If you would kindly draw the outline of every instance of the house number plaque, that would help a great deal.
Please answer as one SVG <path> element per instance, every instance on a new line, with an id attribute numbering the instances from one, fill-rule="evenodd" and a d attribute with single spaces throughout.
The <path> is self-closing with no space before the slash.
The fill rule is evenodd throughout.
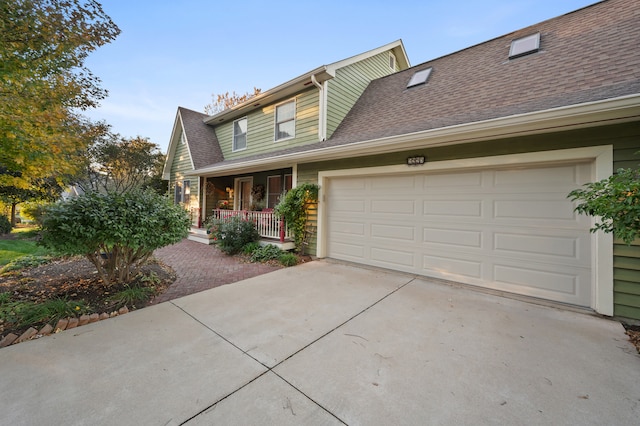
<path id="1" fill-rule="evenodd" d="M 424 156 L 414 156 L 412 157 L 408 157 L 407 160 L 407 165 L 411 166 L 422 165 L 426 162 L 426 157 Z"/>

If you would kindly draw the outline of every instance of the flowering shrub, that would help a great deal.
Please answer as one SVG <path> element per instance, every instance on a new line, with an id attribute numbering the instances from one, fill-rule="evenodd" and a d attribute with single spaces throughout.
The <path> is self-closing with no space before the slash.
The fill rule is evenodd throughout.
<path id="1" fill-rule="evenodd" d="M 208 228 L 219 248 L 225 253 L 231 255 L 241 252 L 244 246 L 248 243 L 259 240 L 259 234 L 253 222 L 237 217 L 222 219 L 213 219 L 208 222 Z"/>

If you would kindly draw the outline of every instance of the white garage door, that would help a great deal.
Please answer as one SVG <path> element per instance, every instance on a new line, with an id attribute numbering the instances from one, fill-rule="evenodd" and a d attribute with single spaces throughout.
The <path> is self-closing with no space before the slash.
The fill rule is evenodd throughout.
<path id="1" fill-rule="evenodd" d="M 591 251 L 590 218 L 573 213 L 573 205 L 566 197 L 570 191 L 591 180 L 592 164 L 578 164 L 434 173 L 422 173 L 331 178 L 325 190 L 327 197 L 327 253 L 330 257 L 476 285 L 588 307 L 591 301 Z"/>

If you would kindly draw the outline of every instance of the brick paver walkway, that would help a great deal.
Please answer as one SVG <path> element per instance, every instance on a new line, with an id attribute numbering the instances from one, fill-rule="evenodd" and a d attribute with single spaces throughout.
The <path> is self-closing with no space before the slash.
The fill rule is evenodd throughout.
<path id="1" fill-rule="evenodd" d="M 160 260 L 174 269 L 177 275 L 177 279 L 165 292 L 154 299 L 154 304 L 163 302 L 226 284 L 232 283 L 280 269 L 280 267 L 257 263 L 242 263 L 235 257 L 226 255 L 214 246 L 210 246 L 185 239 L 179 243 L 156 250 L 154 254 Z"/>

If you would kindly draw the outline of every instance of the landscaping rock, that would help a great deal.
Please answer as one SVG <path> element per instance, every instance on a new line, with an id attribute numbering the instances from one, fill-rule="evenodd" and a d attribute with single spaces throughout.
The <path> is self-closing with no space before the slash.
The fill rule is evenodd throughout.
<path id="1" fill-rule="evenodd" d="M 66 329 L 68 325 L 69 321 L 68 319 L 60 319 L 57 324 L 55 328 L 56 332 L 62 331 Z"/>
<path id="2" fill-rule="evenodd" d="M 88 324 L 90 320 L 90 318 L 88 315 L 84 314 L 82 315 L 81 315 L 79 319 L 78 326 L 80 326 Z"/>
<path id="3" fill-rule="evenodd" d="M 110 315 L 108 313 L 104 312 L 100 314 L 99 318 L 100 320 L 104 320 L 110 318 Z"/>
<path id="4" fill-rule="evenodd" d="M 18 337 L 16 334 L 10 333 L 1 340 L 0 341 L 0 348 L 2 348 L 11 345 Z"/>
<path id="5" fill-rule="evenodd" d="M 98 313 L 94 313 L 89 316 L 89 322 L 91 323 L 96 322 L 100 320 L 100 315 Z"/>
<path id="6" fill-rule="evenodd" d="M 38 333 L 40 335 L 45 336 L 51 334 L 54 329 L 53 328 L 50 324 L 46 324 Z"/>
<path id="7" fill-rule="evenodd" d="M 125 306 L 123 307 L 121 307 L 118 311 L 118 313 L 119 315 L 123 315 L 129 312 L 128 308 Z"/>
<path id="8" fill-rule="evenodd" d="M 14 343 L 20 343 L 30 339 L 31 338 L 36 335 L 38 331 L 35 328 L 31 327 L 29 329 L 24 332 L 21 336 L 16 339 Z"/>
<path id="9" fill-rule="evenodd" d="M 76 318 L 70 318 L 66 330 L 74 328 L 78 326 L 79 320 Z"/>

